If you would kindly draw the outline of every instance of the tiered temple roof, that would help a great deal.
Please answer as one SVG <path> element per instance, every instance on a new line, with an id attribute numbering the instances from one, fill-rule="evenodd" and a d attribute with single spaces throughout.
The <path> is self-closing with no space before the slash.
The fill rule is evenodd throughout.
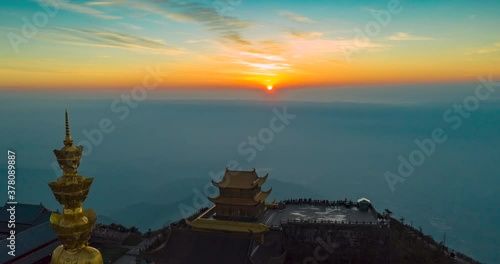
<path id="1" fill-rule="evenodd" d="M 268 177 L 268 173 L 263 177 L 259 177 L 255 170 L 247 171 L 237 171 L 226 169 L 224 176 L 221 182 L 218 183 L 212 180 L 212 182 L 216 187 L 223 188 L 249 189 L 252 189 L 256 187 L 261 187 L 266 181 Z"/>
<path id="2" fill-rule="evenodd" d="M 221 182 L 216 182 L 212 180 L 213 185 L 221 189 L 256 190 L 256 193 L 250 197 L 244 197 L 243 195 L 239 197 L 229 196 L 222 193 L 218 196 L 214 198 L 209 197 L 209 200 L 216 204 L 237 205 L 256 205 L 264 203 L 266 198 L 270 195 L 272 188 L 267 191 L 261 191 L 260 188 L 266 181 L 268 177 L 268 173 L 263 177 L 259 177 L 255 170 L 247 171 L 235 171 L 227 169 Z"/>

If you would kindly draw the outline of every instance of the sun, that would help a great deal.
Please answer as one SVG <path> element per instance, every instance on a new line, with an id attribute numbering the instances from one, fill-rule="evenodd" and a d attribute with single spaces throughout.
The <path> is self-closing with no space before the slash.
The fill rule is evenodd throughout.
<path id="1" fill-rule="evenodd" d="M 273 86 L 272 85 L 268 85 L 267 87 L 267 91 L 268 89 L 269 91 L 273 89 Z"/>

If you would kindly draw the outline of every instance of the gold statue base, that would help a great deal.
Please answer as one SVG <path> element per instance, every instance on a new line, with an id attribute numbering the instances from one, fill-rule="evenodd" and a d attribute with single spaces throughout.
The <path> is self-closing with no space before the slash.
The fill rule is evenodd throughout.
<path id="1" fill-rule="evenodd" d="M 51 260 L 51 264 L 69 264 L 67 263 L 76 264 L 103 264 L 103 260 L 101 255 L 99 251 L 92 247 L 87 246 L 79 250 L 74 252 L 65 250 L 63 244 L 54 250 L 52 256 Z"/>

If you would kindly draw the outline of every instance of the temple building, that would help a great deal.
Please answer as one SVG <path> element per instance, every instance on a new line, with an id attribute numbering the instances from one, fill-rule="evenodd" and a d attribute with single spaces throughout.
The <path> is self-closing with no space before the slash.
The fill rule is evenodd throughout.
<path id="1" fill-rule="evenodd" d="M 0 254 L 0 263 L 33 264 L 49 263 L 51 255 L 54 249 L 61 245 L 54 232 L 50 227 L 49 219 L 52 211 L 48 209 L 42 204 L 31 204 L 17 203 L 16 206 L 15 238 L 17 242 L 14 256 L 8 254 L 10 242 L 7 238 L 10 236 L 10 229 L 8 226 L 10 218 L 10 214 L 7 210 L 10 206 L 6 203 L 4 206 L 0 206 L 0 248 L 5 249 L 4 254 Z"/>
<path id="2" fill-rule="evenodd" d="M 248 171 L 236 171 L 227 168 L 220 182 L 211 181 L 219 190 L 219 196 L 208 198 L 214 205 L 209 208 L 204 208 L 193 215 L 171 225 L 165 232 L 165 242 L 143 255 L 155 264 L 190 264 L 209 263 L 232 264 L 236 263 L 249 264 L 319 263 L 335 263 L 361 263 L 365 264 L 378 263 L 391 263 L 387 260 L 390 250 L 390 234 L 388 222 L 380 218 L 368 199 L 362 198 L 356 202 L 344 200 L 332 201 L 307 199 L 303 198 L 280 201 L 266 202 L 272 190 L 261 191 L 269 175 L 259 177 L 255 169 Z"/>
<path id="3" fill-rule="evenodd" d="M 262 216 L 267 207 L 275 205 L 266 203 L 266 199 L 271 192 L 271 188 L 267 191 L 262 191 L 261 187 L 266 182 L 268 175 L 263 177 L 259 177 L 255 170 L 247 171 L 235 171 L 226 169 L 223 179 L 219 182 L 212 181 L 213 185 L 219 188 L 219 195 L 213 198 L 209 197 L 209 200 L 215 204 L 193 220 L 186 219 L 186 223 L 193 229 L 199 231 L 204 231 L 227 232 L 242 235 L 251 235 L 258 243 L 263 243 L 265 234 L 269 231 L 269 227 L 263 223 L 258 221 L 258 218 Z"/>
<path id="4" fill-rule="evenodd" d="M 267 173 L 264 177 L 259 177 L 254 169 L 250 171 L 235 171 L 227 169 L 221 182 L 216 182 L 212 181 L 213 185 L 219 188 L 219 196 L 208 199 L 215 204 L 215 213 L 214 218 L 219 219 L 239 219 L 256 220 L 261 213 L 265 210 L 265 200 L 271 192 L 272 188 L 267 191 L 262 191 L 261 189 L 262 185 L 266 182 L 268 175 Z"/>
<path id="5" fill-rule="evenodd" d="M 69 126 L 68 114 L 66 111 L 66 134 L 64 142 L 64 147 L 59 150 L 54 150 L 59 165 L 63 172 L 62 176 L 58 178 L 56 182 L 51 182 L 48 184 L 56 199 L 63 207 L 63 213 L 53 212 L 50 217 L 50 226 L 55 232 L 62 245 L 56 248 L 52 253 L 51 263 L 69 263 L 102 264 L 103 260 L 100 252 L 95 248 L 88 246 L 89 240 L 96 221 L 96 213 L 91 209 L 83 210 L 82 204 L 86 199 L 94 178 L 86 178 L 77 172 L 83 152 L 83 146 L 75 146 L 71 137 Z"/>

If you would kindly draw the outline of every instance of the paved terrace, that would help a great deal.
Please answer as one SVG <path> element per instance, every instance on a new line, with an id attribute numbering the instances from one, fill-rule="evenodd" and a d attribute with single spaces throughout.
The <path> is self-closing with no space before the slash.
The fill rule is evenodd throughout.
<path id="1" fill-rule="evenodd" d="M 367 211 L 360 211 L 357 207 L 355 203 L 348 206 L 341 203 L 309 203 L 287 203 L 284 207 L 284 209 L 268 209 L 258 218 L 258 222 L 271 226 L 280 226 L 284 222 L 290 221 L 305 222 L 331 222 L 340 224 L 369 223 L 378 223 L 375 211 L 371 208 Z M 213 219 L 214 211 L 216 210 L 210 210 L 200 217 L 206 219 Z"/>
<path id="2" fill-rule="evenodd" d="M 371 222 L 373 223 L 377 223 L 376 213 L 371 209 L 367 211 L 360 211 L 356 206 L 348 207 L 344 205 L 312 204 L 311 204 L 304 203 L 302 204 L 286 204 L 284 209 L 280 210 L 276 209 L 267 209 L 258 220 L 260 222 L 270 226 L 280 226 L 282 222 L 292 221 L 309 222 L 322 222 L 353 223 L 357 222 L 360 223 L 364 222 L 367 223 Z"/>

